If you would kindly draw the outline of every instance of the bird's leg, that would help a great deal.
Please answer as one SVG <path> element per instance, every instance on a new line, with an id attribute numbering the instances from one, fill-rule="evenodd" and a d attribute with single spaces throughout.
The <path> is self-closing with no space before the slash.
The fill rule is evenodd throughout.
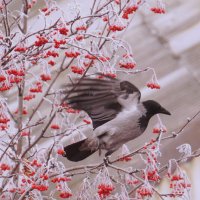
<path id="1" fill-rule="evenodd" d="M 115 151 L 113 150 L 108 151 L 105 155 L 104 160 L 104 162 L 107 167 L 109 163 L 110 164 L 111 163 L 109 159 L 110 155 Z"/>
<path id="2" fill-rule="evenodd" d="M 105 158 L 104 156 L 104 163 L 106 167 L 110 164 L 109 157 L 110 156 L 106 156 Z"/>

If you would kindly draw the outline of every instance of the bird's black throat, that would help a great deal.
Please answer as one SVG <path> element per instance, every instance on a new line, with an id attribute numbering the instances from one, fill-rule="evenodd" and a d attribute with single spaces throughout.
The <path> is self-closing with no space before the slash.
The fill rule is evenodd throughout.
<path id="1" fill-rule="evenodd" d="M 138 123 L 140 127 L 140 129 L 143 131 L 141 132 L 145 131 L 146 127 L 147 128 L 150 118 L 155 114 L 149 113 L 147 111 L 146 115 L 144 115 L 139 119 Z"/>

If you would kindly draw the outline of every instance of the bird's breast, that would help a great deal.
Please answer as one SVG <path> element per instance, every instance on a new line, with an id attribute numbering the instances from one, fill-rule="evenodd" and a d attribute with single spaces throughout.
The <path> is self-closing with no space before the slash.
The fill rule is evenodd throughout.
<path id="1" fill-rule="evenodd" d="M 136 112 L 124 111 L 126 112 L 121 112 L 117 117 L 104 125 L 104 131 L 106 128 L 107 132 L 102 138 L 101 137 L 102 143 L 106 144 L 105 149 L 115 148 L 117 147 L 118 148 L 125 143 L 129 141 L 134 139 L 142 134 L 143 131 L 140 128 L 138 121 L 141 116 L 140 112 L 134 111 Z"/>

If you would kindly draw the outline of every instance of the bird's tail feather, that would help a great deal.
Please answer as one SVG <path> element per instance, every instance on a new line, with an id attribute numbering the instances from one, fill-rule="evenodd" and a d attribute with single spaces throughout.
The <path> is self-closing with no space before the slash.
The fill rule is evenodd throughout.
<path id="1" fill-rule="evenodd" d="M 87 142 L 86 140 L 88 139 L 83 139 L 85 140 L 82 140 L 78 142 L 72 144 L 68 146 L 64 147 L 65 155 L 63 156 L 67 157 L 68 160 L 76 162 L 80 161 L 86 158 L 95 152 L 97 151 L 93 149 L 93 151 L 89 146 L 87 149 Z M 83 146 L 84 146 L 84 148 L 80 148 Z M 84 144 L 85 142 L 85 146 Z"/>

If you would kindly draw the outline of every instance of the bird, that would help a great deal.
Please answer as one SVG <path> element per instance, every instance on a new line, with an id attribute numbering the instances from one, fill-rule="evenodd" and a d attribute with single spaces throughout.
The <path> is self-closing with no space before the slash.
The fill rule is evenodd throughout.
<path id="1" fill-rule="evenodd" d="M 94 153 L 99 150 L 100 155 L 102 150 L 106 150 L 105 157 L 106 158 L 121 147 L 124 144 L 138 137 L 144 132 L 148 125 L 149 121 L 154 115 L 159 114 L 171 115 L 172 114 L 157 102 L 153 100 L 140 101 L 141 99 L 141 92 L 137 87 L 130 82 L 125 80 L 121 81 L 119 79 L 110 77 L 105 75 L 101 75 L 101 78 L 97 77 L 96 78 L 89 76 L 82 78 L 77 78 L 77 84 L 67 84 L 68 89 L 63 99 L 71 108 L 85 111 L 88 114 L 92 121 L 93 129 L 92 135 L 82 140 L 66 146 L 64 148 L 64 157 L 73 162 L 78 162 L 85 159 Z"/>

